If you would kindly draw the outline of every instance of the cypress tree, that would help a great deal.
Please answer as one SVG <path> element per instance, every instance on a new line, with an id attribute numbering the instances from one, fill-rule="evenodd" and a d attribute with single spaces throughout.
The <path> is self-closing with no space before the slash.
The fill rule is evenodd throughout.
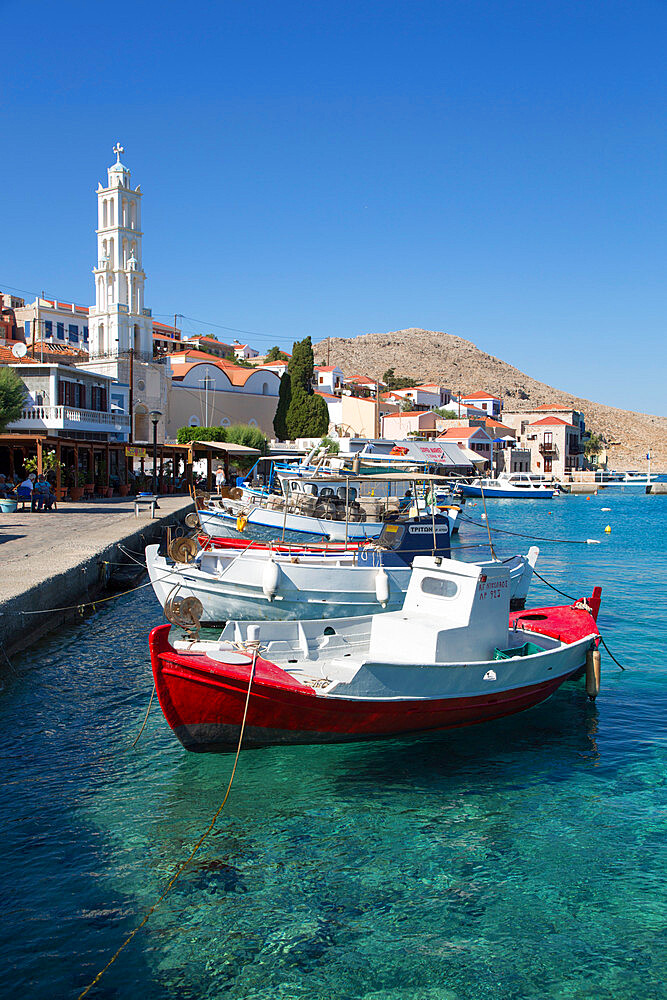
<path id="1" fill-rule="evenodd" d="M 289 373 L 285 372 L 282 376 L 280 381 L 278 402 L 276 412 L 274 416 L 273 423 L 275 433 L 278 440 L 285 440 L 289 438 L 286 421 L 288 409 L 291 401 L 291 379 Z"/>

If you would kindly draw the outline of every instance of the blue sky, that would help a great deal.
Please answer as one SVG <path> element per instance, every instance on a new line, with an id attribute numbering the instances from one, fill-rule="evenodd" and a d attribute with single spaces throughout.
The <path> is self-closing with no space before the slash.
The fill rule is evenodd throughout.
<path id="1" fill-rule="evenodd" d="M 114 159 L 111 146 L 120 139 L 134 182 L 142 185 L 146 302 L 159 319 L 184 313 L 183 329 L 246 340 L 261 348 L 303 337 L 349 336 L 416 326 L 457 334 L 546 382 L 603 402 L 655 413 L 667 412 L 665 328 L 665 69 L 666 6 L 663 2 L 460 0 L 393 2 L 260 2 L 96 4 L 24 2 L 0 4 L 7 60 L 0 87 L 4 186 L 0 285 L 90 303 L 95 256 L 96 185 Z"/>

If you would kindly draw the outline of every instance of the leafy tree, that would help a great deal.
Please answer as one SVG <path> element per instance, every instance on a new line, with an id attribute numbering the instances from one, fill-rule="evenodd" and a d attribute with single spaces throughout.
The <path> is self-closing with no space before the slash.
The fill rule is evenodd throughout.
<path id="1" fill-rule="evenodd" d="M 7 425 L 19 419 L 26 400 L 27 392 L 25 385 L 13 369 L 3 366 L 0 370 L 0 433 L 6 429 Z"/>
<path id="2" fill-rule="evenodd" d="M 604 448 L 604 442 L 602 436 L 591 433 L 584 444 L 584 453 L 587 459 L 594 460 L 600 455 Z"/>
<path id="3" fill-rule="evenodd" d="M 414 403 L 412 399 L 408 398 L 405 398 L 400 405 L 400 412 L 409 412 L 414 408 Z"/>
<path id="4" fill-rule="evenodd" d="M 278 440 L 286 440 L 288 437 L 286 420 L 287 414 L 291 400 L 291 379 L 289 373 L 285 372 L 281 377 L 279 391 L 278 402 L 276 412 L 274 416 L 273 423 L 275 433 Z"/>
<path id="5" fill-rule="evenodd" d="M 339 442 L 333 440 L 328 436 L 326 436 L 321 439 L 320 444 L 320 448 L 325 447 L 328 454 L 335 455 L 339 454 L 340 448 Z"/>
<path id="6" fill-rule="evenodd" d="M 271 347 L 266 356 L 265 362 L 280 361 L 282 360 L 287 361 L 289 360 L 287 355 L 276 345 L 276 346 Z"/>
<path id="7" fill-rule="evenodd" d="M 417 384 L 416 380 L 410 377 L 399 377 L 395 376 L 395 368 L 390 368 L 383 375 L 382 380 L 387 386 L 388 390 L 402 389 L 407 388 L 414 388 Z"/>
<path id="8" fill-rule="evenodd" d="M 457 414 L 455 410 L 439 407 L 441 408 L 435 408 L 433 411 L 443 418 L 448 420 L 457 418 Z"/>

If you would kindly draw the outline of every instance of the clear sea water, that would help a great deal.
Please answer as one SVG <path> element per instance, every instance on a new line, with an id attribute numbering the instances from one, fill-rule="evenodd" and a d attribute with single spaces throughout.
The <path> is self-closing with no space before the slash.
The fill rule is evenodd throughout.
<path id="1" fill-rule="evenodd" d="M 543 706 L 499 723 L 432 736 L 332 747 L 265 749 L 242 753 L 230 800 L 192 866 L 89 996 L 103 998 L 180 998 L 376 1000 L 659 998 L 667 996 L 667 627 L 666 622 L 667 498 L 617 491 L 590 498 L 488 503 L 493 525 L 554 538 L 599 538 L 601 545 L 543 544 L 537 570 L 571 595 L 587 595 L 597 582 L 604 586 L 601 628 L 624 673 L 603 653 L 602 691 L 595 705 L 586 701 L 581 681 L 568 683 Z M 13 670 L 3 667 L 0 697 L 2 897 L 0 932 L 0 995 L 11 997 L 76 997 L 144 915 L 215 812 L 228 781 L 233 757 L 187 754 L 173 737 L 155 703 L 137 749 L 130 747 L 143 721 L 151 686 L 146 632 L 162 615 L 149 589 L 122 597 L 13 658 Z M 498 535 L 500 555 L 526 550 L 530 541 Z M 530 593 L 532 604 L 561 602 L 539 581 Z M 482 534 L 468 524 L 461 531 L 461 546 Z M 477 519 L 482 506 L 466 508 Z"/>

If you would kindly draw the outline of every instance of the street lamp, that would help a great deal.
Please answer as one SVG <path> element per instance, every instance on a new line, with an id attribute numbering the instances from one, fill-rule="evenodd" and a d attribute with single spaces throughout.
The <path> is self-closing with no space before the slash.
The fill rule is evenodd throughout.
<path id="1" fill-rule="evenodd" d="M 153 494 L 157 496 L 157 430 L 158 424 L 162 415 L 161 411 L 157 410 L 150 411 L 150 417 L 153 424 Z"/>

